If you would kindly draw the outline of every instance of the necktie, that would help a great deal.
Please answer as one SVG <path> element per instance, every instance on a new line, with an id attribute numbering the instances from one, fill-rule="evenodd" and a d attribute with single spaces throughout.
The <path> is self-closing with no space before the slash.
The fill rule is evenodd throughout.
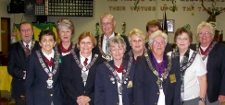
<path id="1" fill-rule="evenodd" d="M 51 67 L 54 61 L 54 59 L 52 57 L 51 60 L 48 60 L 45 56 L 44 59 L 48 66 Z"/>
<path id="2" fill-rule="evenodd" d="M 87 64 L 88 59 L 86 57 L 84 62 L 83 63 L 85 67 Z"/>
<path id="3" fill-rule="evenodd" d="M 30 51 L 28 43 L 26 46 L 26 54 L 29 55 L 30 55 Z"/>
<path id="4" fill-rule="evenodd" d="M 109 50 L 109 45 L 108 47 L 109 42 L 109 38 L 106 38 L 106 43 L 105 47 L 106 45 L 105 50 L 105 54 L 108 54 Z"/>

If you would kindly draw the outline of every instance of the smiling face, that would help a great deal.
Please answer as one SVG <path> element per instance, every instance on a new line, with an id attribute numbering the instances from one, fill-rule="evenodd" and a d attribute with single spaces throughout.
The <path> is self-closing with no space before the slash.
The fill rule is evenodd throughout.
<path id="1" fill-rule="evenodd" d="M 200 29 L 198 34 L 199 40 L 202 46 L 203 45 L 209 46 L 213 39 L 212 36 L 212 34 L 209 27 L 205 26 L 206 27 L 203 27 Z"/>
<path id="2" fill-rule="evenodd" d="M 135 34 L 133 34 L 130 38 L 130 46 L 131 46 L 133 51 L 136 52 L 138 52 L 143 51 L 145 44 L 145 40 L 139 37 Z"/>
<path id="3" fill-rule="evenodd" d="M 46 34 L 42 36 L 40 42 L 39 43 L 42 48 L 42 51 L 46 53 L 49 52 L 51 52 L 56 43 L 52 35 L 51 35 Z"/>
<path id="4" fill-rule="evenodd" d="M 125 52 L 125 50 L 121 44 L 116 43 L 112 43 L 110 46 L 110 52 L 114 60 L 122 60 L 123 58 L 123 56 Z"/>
<path id="5" fill-rule="evenodd" d="M 20 27 L 20 34 L 22 41 L 26 42 L 24 43 L 28 43 L 32 40 L 33 34 L 32 25 L 28 23 L 24 23 L 26 24 L 21 24 Z"/>
<path id="6" fill-rule="evenodd" d="M 65 26 L 61 26 L 58 31 L 59 32 L 59 36 L 62 42 L 70 42 L 72 34 L 72 30 Z"/>
<path id="7" fill-rule="evenodd" d="M 111 18 L 107 16 L 103 16 L 105 17 L 102 17 L 101 22 L 101 26 L 102 30 L 106 36 L 109 36 L 113 34 L 115 25 L 116 25 L 116 22 Z"/>
<path id="8" fill-rule="evenodd" d="M 151 50 L 154 55 L 163 55 L 164 53 L 165 47 L 166 45 L 164 37 L 160 36 L 156 36 L 153 40 L 152 44 L 149 46 L 151 46 Z"/>
<path id="9" fill-rule="evenodd" d="M 91 54 L 92 50 L 94 47 L 93 43 L 90 37 L 86 37 L 82 39 L 79 43 L 79 47 L 81 54 L 89 54 L 87 55 Z"/>
<path id="10" fill-rule="evenodd" d="M 190 39 L 187 33 L 184 32 L 182 33 L 181 34 L 177 36 L 176 41 L 176 43 L 180 51 L 183 50 L 181 51 L 186 51 L 189 47 L 190 43 Z"/>

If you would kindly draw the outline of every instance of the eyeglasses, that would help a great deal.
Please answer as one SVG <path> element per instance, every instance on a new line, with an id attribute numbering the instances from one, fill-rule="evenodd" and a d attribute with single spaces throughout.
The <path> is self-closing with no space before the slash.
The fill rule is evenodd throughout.
<path id="1" fill-rule="evenodd" d="M 157 45 L 155 46 L 161 45 L 165 45 L 165 42 L 164 41 L 160 42 L 156 41 L 153 41 L 153 45 Z"/>
<path id="2" fill-rule="evenodd" d="M 213 33 L 209 32 L 205 31 L 207 32 L 200 32 L 199 35 L 209 35 Z"/>
<path id="3" fill-rule="evenodd" d="M 25 30 L 21 30 L 21 32 L 31 32 L 31 29 L 27 29 Z"/>
<path id="4" fill-rule="evenodd" d="M 102 26 L 108 26 L 112 24 L 112 22 L 108 22 L 104 23 L 101 23 Z"/>

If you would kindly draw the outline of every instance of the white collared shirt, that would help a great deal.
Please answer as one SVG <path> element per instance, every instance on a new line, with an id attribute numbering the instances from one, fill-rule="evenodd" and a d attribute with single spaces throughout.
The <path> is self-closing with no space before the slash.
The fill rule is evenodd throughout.
<path id="1" fill-rule="evenodd" d="M 123 105 L 122 97 L 122 94 L 118 94 L 119 102 L 119 105 Z M 124 85 L 118 82 L 117 83 L 117 87 L 118 93 L 119 93 L 119 86 L 122 85 Z M 121 80 L 122 80 L 122 73 L 120 73 L 116 72 Z"/>
<path id="2" fill-rule="evenodd" d="M 31 50 L 32 40 L 31 40 L 28 45 L 29 45 L 29 49 Z M 27 42 L 26 44 L 23 40 L 23 44 L 26 48 Z"/>
<path id="3" fill-rule="evenodd" d="M 45 53 L 42 51 L 44 56 L 50 61 L 52 57 L 54 60 L 54 51 L 53 48 L 51 54 L 49 54 L 49 55 Z M 50 67 L 49 65 L 49 70 L 52 71 L 52 66 Z M 54 62 L 53 61 L 53 63 L 54 63 Z"/>
<path id="4" fill-rule="evenodd" d="M 106 52 L 106 47 L 107 43 L 106 39 L 107 39 L 106 35 L 103 36 L 102 49 L 105 54 Z M 112 35 L 110 35 L 109 39 L 116 36 L 115 35 L 115 34 L 114 31 Z"/>
<path id="5" fill-rule="evenodd" d="M 80 56 L 80 61 L 83 66 L 83 69 L 86 69 L 83 63 L 85 60 L 85 56 L 84 58 L 81 54 L 81 52 L 79 52 Z M 92 53 L 88 56 L 87 60 L 88 58 L 87 65 L 91 62 L 92 57 Z M 81 69 L 81 76 L 82 74 L 82 73 L 86 73 L 88 76 L 89 70 L 83 71 Z M 85 87 L 86 83 L 86 82 L 83 82 Z"/>

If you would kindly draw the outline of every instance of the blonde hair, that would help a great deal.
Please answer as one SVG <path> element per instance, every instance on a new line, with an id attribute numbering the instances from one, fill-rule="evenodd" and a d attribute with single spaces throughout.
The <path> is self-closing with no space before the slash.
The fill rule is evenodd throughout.
<path id="1" fill-rule="evenodd" d="M 203 21 L 198 25 L 197 30 L 197 35 L 199 35 L 199 31 L 204 27 L 208 27 L 210 30 L 210 31 L 212 38 L 212 40 L 215 34 L 215 29 L 211 23 L 205 22 Z"/>
<path id="2" fill-rule="evenodd" d="M 150 46 L 153 42 L 153 39 L 158 36 L 162 36 L 164 39 L 166 45 L 168 41 L 168 35 L 160 30 L 155 31 L 149 38 L 149 42 L 148 43 Z"/>
<path id="3" fill-rule="evenodd" d="M 131 38 L 134 34 L 135 35 L 144 40 L 145 40 L 146 36 L 140 29 L 135 28 L 131 30 L 128 34 L 128 39 L 131 44 Z"/>

